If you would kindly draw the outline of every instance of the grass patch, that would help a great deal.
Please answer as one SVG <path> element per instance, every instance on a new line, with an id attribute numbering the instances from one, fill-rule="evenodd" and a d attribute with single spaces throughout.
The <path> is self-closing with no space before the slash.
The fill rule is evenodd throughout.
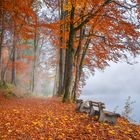
<path id="1" fill-rule="evenodd" d="M 16 97 L 16 94 L 14 92 L 14 86 L 12 84 L 8 83 L 4 83 L 0 82 L 0 89 L 4 90 L 4 97 L 9 98 L 7 99 L 14 97 Z"/>

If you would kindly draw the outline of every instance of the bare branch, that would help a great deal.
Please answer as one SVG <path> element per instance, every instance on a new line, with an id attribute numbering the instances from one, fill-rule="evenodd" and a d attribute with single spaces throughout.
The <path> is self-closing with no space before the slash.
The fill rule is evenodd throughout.
<path id="1" fill-rule="evenodd" d="M 130 9 L 134 8 L 138 6 L 137 4 L 133 6 L 132 5 L 128 5 L 131 7 L 128 7 L 119 3 L 115 1 L 112 1 L 112 3 L 116 3 L 115 4 L 126 9 Z"/>

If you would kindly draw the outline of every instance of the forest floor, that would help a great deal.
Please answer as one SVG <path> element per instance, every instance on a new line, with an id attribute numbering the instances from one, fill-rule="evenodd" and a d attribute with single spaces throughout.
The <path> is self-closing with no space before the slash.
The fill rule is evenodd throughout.
<path id="1" fill-rule="evenodd" d="M 23 98 L 19 99 L 15 98 L 7 99 L 0 95 L 0 140 L 140 140 L 140 126 L 130 123 L 126 120 L 122 118 L 119 119 L 117 125 L 111 126 L 105 123 L 100 123 L 95 121 L 86 114 L 76 113 L 75 110 L 75 104 L 67 103 L 63 103 L 57 98 L 50 98 L 46 99 L 40 98 Z"/>

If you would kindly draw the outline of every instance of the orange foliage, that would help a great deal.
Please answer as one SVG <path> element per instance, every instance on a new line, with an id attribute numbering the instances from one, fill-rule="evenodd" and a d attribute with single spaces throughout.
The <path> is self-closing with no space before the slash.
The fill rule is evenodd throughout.
<path id="1" fill-rule="evenodd" d="M 26 62 L 18 61 L 15 62 L 16 68 L 17 73 L 24 73 L 22 72 L 28 69 L 30 65 Z M 8 65 L 8 69 L 11 70 L 12 68 L 12 63 L 11 61 Z"/>
<path id="2" fill-rule="evenodd" d="M 128 52 L 135 56 L 140 53 L 140 49 L 139 40 L 140 32 L 138 29 L 138 21 L 139 17 L 136 15 L 140 15 L 140 11 L 138 11 L 138 7 L 139 1 L 134 0 L 136 6 L 135 6 L 137 14 L 136 13 L 135 22 L 130 18 L 134 15 L 130 15 L 126 12 L 129 11 L 134 11 L 133 6 L 128 5 L 128 3 L 123 1 L 124 2 L 117 2 L 101 0 L 91 0 L 93 1 L 87 0 L 88 1 L 83 0 L 81 1 L 74 1 L 75 3 L 73 4 L 72 1 L 69 1 L 69 6 L 67 9 L 71 14 L 71 10 L 72 4 L 74 7 L 74 21 L 70 21 L 70 16 L 67 16 L 69 23 L 66 24 L 70 28 L 68 25 L 72 22 L 73 22 L 75 33 L 76 35 L 74 45 L 75 51 L 78 47 L 77 42 L 81 39 L 77 38 L 80 36 L 80 27 L 82 27 L 84 31 L 84 33 L 82 39 L 81 50 L 80 54 L 82 54 L 83 48 L 84 50 L 86 40 L 90 38 L 90 44 L 86 53 L 86 55 L 83 65 L 91 71 L 92 74 L 96 68 L 103 69 L 110 64 L 107 63 L 110 61 L 118 62 L 121 59 L 127 59 L 127 56 Z M 69 38 L 65 39 L 63 39 L 67 42 Z"/>
<path id="3" fill-rule="evenodd" d="M 21 50 L 25 50 L 28 49 L 33 48 L 33 46 L 27 45 L 17 45 L 16 47 Z"/>

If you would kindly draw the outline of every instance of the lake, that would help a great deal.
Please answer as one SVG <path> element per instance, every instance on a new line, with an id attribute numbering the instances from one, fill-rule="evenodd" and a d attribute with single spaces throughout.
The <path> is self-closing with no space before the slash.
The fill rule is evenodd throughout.
<path id="1" fill-rule="evenodd" d="M 80 98 L 85 99 L 91 99 L 96 101 L 100 101 L 105 103 L 106 107 L 107 110 L 112 111 L 117 107 L 117 112 L 121 114 L 124 108 L 125 102 L 129 95 L 130 97 L 131 95 L 131 101 L 135 101 L 136 102 L 132 105 L 133 111 L 131 117 L 134 120 L 138 123 L 140 123 L 140 108 L 139 110 L 140 104 L 140 63 L 135 64 L 133 65 L 129 65 L 125 63 L 117 63 L 119 64 L 110 63 L 110 67 L 107 67 L 104 72 L 98 71 L 96 71 L 94 76 L 92 76 L 87 80 L 87 84 L 86 85 L 83 89 Z M 136 59 L 136 61 L 140 61 L 140 57 Z"/>

